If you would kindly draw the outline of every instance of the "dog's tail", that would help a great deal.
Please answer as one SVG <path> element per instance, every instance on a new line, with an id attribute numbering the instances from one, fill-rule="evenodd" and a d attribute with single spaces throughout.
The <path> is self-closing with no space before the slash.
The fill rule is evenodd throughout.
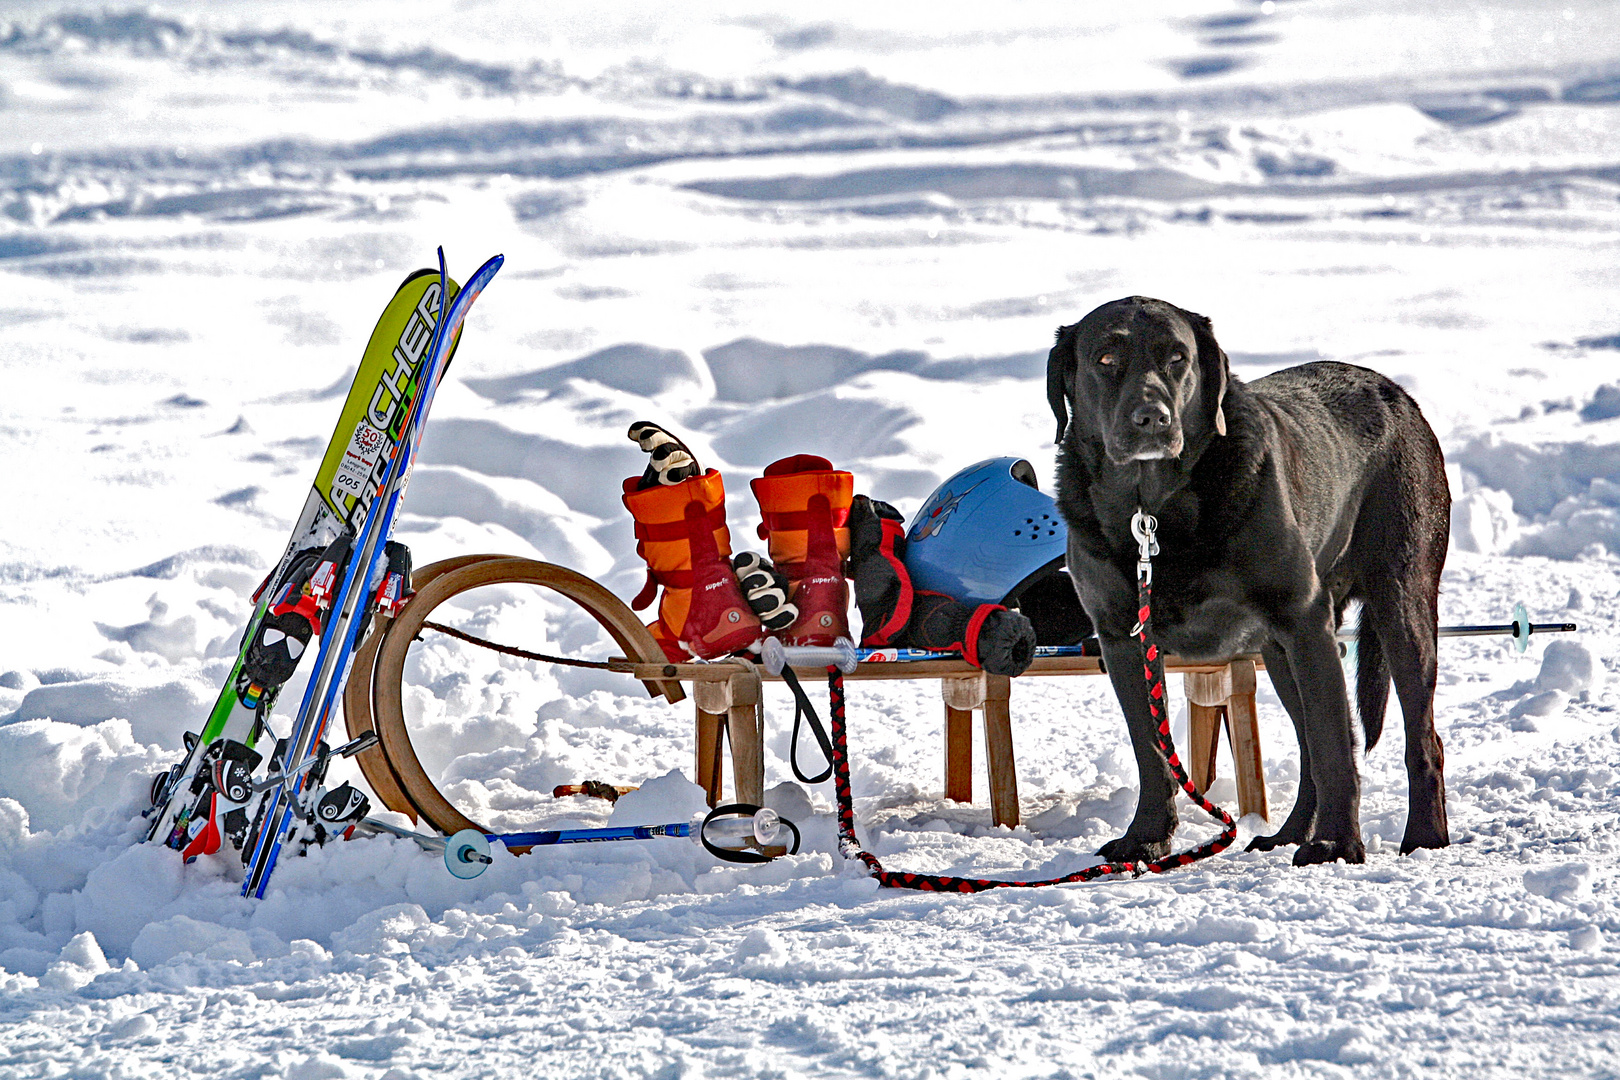
<path id="1" fill-rule="evenodd" d="M 1364 605 L 1358 621 L 1356 645 L 1356 693 L 1357 707 L 1364 733 L 1364 750 L 1369 753 L 1381 738 L 1390 689 L 1391 676 L 1380 636 Z"/>

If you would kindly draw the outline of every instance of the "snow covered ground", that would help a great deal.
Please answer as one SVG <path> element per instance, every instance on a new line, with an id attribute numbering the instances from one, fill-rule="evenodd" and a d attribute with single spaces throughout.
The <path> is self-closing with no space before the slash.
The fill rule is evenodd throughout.
<path id="1" fill-rule="evenodd" d="M 1620 1075 L 1620 576 L 1620 10 L 1610 1 L 1423 3 L 1298 0 L 1073 5 L 460 3 L 260 3 L 92 7 L 14 0 L 0 11 L 0 491 L 0 1075 L 110 1077 L 1243 1076 Z M 1042 366 L 1053 328 L 1116 296 L 1144 292 L 1210 315 L 1241 378 L 1319 357 L 1366 363 L 1404 382 L 1427 411 L 1451 460 L 1457 505 L 1441 620 L 1506 621 L 1515 602 L 1582 631 L 1518 656 L 1504 639 L 1444 642 L 1437 716 L 1446 743 L 1453 847 L 1399 858 L 1406 789 L 1397 727 L 1364 763 L 1367 865 L 1292 869 L 1287 853 L 1227 855 L 1157 879 L 965 897 L 883 893 L 835 854 L 829 790 L 775 790 L 803 818 L 808 852 L 763 868 L 726 867 L 678 840 L 501 857 L 483 878 L 461 883 L 408 843 L 369 839 L 282 863 L 265 902 L 241 901 L 222 863 L 134 845 L 149 777 L 175 759 L 227 672 L 255 585 L 284 542 L 377 309 L 440 242 L 461 276 L 498 250 L 507 266 L 479 303 L 437 405 L 402 529 L 419 562 L 482 550 L 540 557 L 590 573 L 628 598 L 641 583 L 618 482 L 642 466 L 624 428 L 642 417 L 675 426 L 729 479 L 737 540 L 758 521 L 745 481 L 779 455 L 823 452 L 906 512 L 958 467 L 1013 453 L 1052 475 Z M 1042 877 L 1079 867 L 1130 818 L 1135 778 L 1116 707 L 1102 681 L 1030 680 L 1013 696 L 1024 826 L 991 828 L 982 777 L 972 806 L 942 800 L 938 692 L 930 685 L 852 685 L 851 738 L 862 832 L 891 867 Z M 652 703 L 625 679 L 495 658 L 442 638 L 418 646 L 407 694 L 419 750 L 459 803 L 497 826 L 605 822 L 606 803 L 549 797 L 560 781 L 650 782 L 613 811 L 614 821 L 678 818 L 695 808 L 689 710 Z M 462 627 L 532 647 L 605 655 L 578 613 L 511 589 L 442 610 Z M 1279 705 L 1262 680 L 1262 734 L 1274 816 L 1292 802 L 1299 761 Z M 787 699 L 772 692 L 766 785 L 786 781 Z M 1209 830 L 1188 807 L 1184 841 Z"/>

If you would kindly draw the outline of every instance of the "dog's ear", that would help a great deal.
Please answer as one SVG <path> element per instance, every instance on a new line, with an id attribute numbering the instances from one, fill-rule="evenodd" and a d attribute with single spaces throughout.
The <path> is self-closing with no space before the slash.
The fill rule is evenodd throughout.
<path id="1" fill-rule="evenodd" d="M 1073 391 L 1073 375 L 1075 366 L 1074 349 L 1075 325 L 1058 328 L 1056 335 L 1056 342 L 1049 353 L 1047 365 L 1047 397 L 1057 423 L 1055 442 L 1061 444 L 1068 428 L 1070 419 L 1068 407 Z"/>
<path id="2" fill-rule="evenodd" d="M 1227 433 L 1223 405 L 1228 382 L 1229 359 L 1215 339 L 1210 318 L 1191 312 L 1186 312 L 1194 332 L 1197 347 L 1201 388 L 1214 430 L 1223 437 Z"/>

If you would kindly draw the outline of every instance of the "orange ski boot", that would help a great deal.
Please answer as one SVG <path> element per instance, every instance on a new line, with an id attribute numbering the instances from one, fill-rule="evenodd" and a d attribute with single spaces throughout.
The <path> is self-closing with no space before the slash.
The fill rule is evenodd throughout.
<path id="1" fill-rule="evenodd" d="M 638 553 L 649 567 L 647 583 L 632 605 L 637 611 L 649 606 L 658 587 L 662 586 L 657 619 L 648 627 L 670 660 L 678 663 L 692 656 L 712 660 L 749 647 L 762 637 L 761 623 L 746 601 L 729 562 L 730 536 L 725 517 L 725 498 L 721 474 L 712 469 L 674 484 L 641 488 L 643 476 L 626 478 L 622 500 L 634 519 Z"/>
<path id="2" fill-rule="evenodd" d="M 761 538 L 767 540 L 772 563 L 792 582 L 792 601 L 798 608 L 798 618 L 778 636 L 785 645 L 831 646 L 837 638 L 849 638 L 848 589 L 843 566 L 849 552 L 848 516 L 853 496 L 853 476 L 848 472 L 834 469 L 827 459 L 811 455 L 797 455 L 774 462 L 751 486 L 762 511 Z"/>

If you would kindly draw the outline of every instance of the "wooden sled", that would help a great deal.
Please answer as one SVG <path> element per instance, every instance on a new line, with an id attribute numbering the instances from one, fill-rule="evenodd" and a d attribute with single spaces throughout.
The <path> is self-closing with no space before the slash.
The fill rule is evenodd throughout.
<path id="1" fill-rule="evenodd" d="M 613 639 L 624 654 L 608 662 L 608 668 L 640 679 L 650 693 L 675 704 L 686 696 L 681 683 L 692 682 L 695 708 L 694 775 L 713 806 L 721 800 L 722 736 L 730 735 L 734 792 L 738 801 L 759 803 L 763 796 L 763 734 L 757 721 L 762 681 L 772 679 L 756 667 L 739 663 L 669 663 L 645 626 L 615 594 L 573 570 L 534 560 L 496 555 L 472 555 L 435 562 L 413 573 L 414 597 L 391 619 L 379 617 L 356 654 L 344 697 L 344 715 L 350 739 L 375 730 L 381 742 L 356 756 L 363 775 L 382 804 L 449 835 L 466 828 L 489 831 L 457 810 L 426 774 L 414 750 L 403 714 L 403 675 L 409 647 L 437 607 L 469 590 L 485 586 L 526 584 L 548 588 L 579 604 Z M 982 711 L 992 821 L 1014 827 L 1020 820 L 1011 718 L 1011 678 L 984 673 L 960 659 L 862 663 L 849 680 L 940 679 L 943 699 L 945 797 L 971 802 L 973 712 Z M 1219 663 L 1189 663 L 1167 656 L 1166 671 L 1183 673 L 1190 706 L 1189 774 L 1201 793 L 1214 781 L 1218 733 L 1225 727 L 1236 767 L 1240 814 L 1268 814 L 1255 709 L 1257 655 Z M 1102 674 L 1099 660 L 1089 657 L 1040 657 L 1021 678 Z"/>

